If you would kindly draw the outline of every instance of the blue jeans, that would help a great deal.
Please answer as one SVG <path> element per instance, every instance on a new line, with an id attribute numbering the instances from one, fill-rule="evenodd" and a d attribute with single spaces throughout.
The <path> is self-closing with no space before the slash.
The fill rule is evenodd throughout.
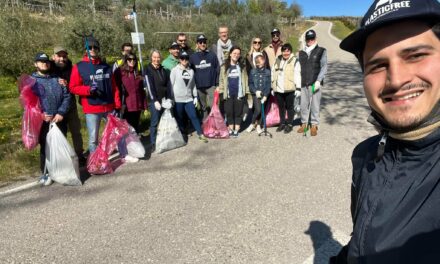
<path id="1" fill-rule="evenodd" d="M 156 110 L 156 109 L 153 102 L 149 104 L 149 109 L 151 114 L 150 125 L 150 143 L 155 145 L 157 133 L 157 127 L 160 120 L 160 118 L 164 110 L 163 111 L 163 107 L 160 111 Z"/>
<path id="2" fill-rule="evenodd" d="M 87 130 L 88 134 L 88 149 L 90 153 L 94 152 L 96 149 L 98 144 L 99 130 L 101 119 L 104 119 L 106 122 L 107 116 L 109 112 L 105 112 L 103 113 L 85 114 Z"/>
<path id="3" fill-rule="evenodd" d="M 176 115 L 177 122 L 182 133 L 183 133 L 184 123 L 185 125 L 184 118 L 184 113 L 185 111 L 198 135 L 203 135 L 202 131 L 199 119 L 198 119 L 194 105 L 192 101 L 191 102 L 185 103 L 176 103 L 175 105 Z"/>

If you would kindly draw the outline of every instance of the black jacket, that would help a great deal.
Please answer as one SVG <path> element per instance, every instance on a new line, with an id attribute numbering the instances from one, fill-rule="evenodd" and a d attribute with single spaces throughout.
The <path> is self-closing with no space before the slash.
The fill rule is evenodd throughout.
<path id="1" fill-rule="evenodd" d="M 398 140 L 388 137 L 382 158 L 377 159 L 378 146 L 381 136 L 375 136 L 359 144 L 355 149 L 352 156 L 353 171 L 352 198 L 351 209 L 354 227 L 352 237 L 349 243 L 331 263 L 372 263 L 376 264 L 385 263 L 440 263 L 440 129 L 436 129 L 433 133 L 424 138 L 414 141 L 408 141 Z"/>
<path id="2" fill-rule="evenodd" d="M 153 67 L 151 63 L 146 66 L 145 73 L 148 77 L 148 92 L 151 102 L 157 101 L 160 103 L 162 102 L 162 98 L 171 98 L 171 86 L 169 76 L 166 71 L 161 64 L 157 69 Z"/>

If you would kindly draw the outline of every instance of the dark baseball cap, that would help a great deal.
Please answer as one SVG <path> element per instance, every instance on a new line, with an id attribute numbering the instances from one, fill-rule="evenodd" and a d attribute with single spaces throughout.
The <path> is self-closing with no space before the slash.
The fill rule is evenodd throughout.
<path id="1" fill-rule="evenodd" d="M 440 0 L 413 0 L 403 1 L 381 0 L 375 0 L 368 10 L 361 21 L 360 26 L 357 30 L 345 38 L 340 44 L 340 48 L 356 55 L 359 55 L 363 50 L 367 37 L 376 30 L 391 23 L 407 19 L 420 19 L 427 22 L 438 22 L 440 19 Z"/>
<path id="2" fill-rule="evenodd" d="M 196 40 L 197 42 L 202 41 L 207 41 L 207 39 L 205 35 L 203 34 L 201 34 L 197 36 Z"/>
<path id="3" fill-rule="evenodd" d="M 34 61 L 36 62 L 38 61 L 45 62 L 49 61 L 49 57 L 46 53 L 40 52 L 36 54 Z"/>
<path id="4" fill-rule="evenodd" d="M 189 59 L 189 55 L 186 51 L 182 50 L 181 50 L 179 54 L 179 58 L 182 59 Z"/>
<path id="5" fill-rule="evenodd" d="M 169 47 L 169 49 L 175 49 L 173 48 L 177 49 L 180 48 L 179 44 L 178 43 L 174 41 L 174 42 L 171 43 Z"/>
<path id="6" fill-rule="evenodd" d="M 280 30 L 277 28 L 273 28 L 271 32 L 271 34 L 277 34 L 275 33 L 281 34 Z"/>
<path id="7" fill-rule="evenodd" d="M 316 37 L 316 33 L 315 31 L 311 29 L 312 30 L 308 30 L 305 34 L 305 39 L 308 40 L 315 39 Z"/>

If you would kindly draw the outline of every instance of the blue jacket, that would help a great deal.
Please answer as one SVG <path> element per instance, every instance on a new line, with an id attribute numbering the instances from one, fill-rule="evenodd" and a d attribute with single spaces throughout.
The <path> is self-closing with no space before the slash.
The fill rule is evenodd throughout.
<path id="1" fill-rule="evenodd" d="M 269 95 L 271 87 L 271 72 L 269 69 L 265 68 L 254 68 L 250 70 L 249 83 L 249 87 L 251 94 L 255 94 L 257 90 L 258 91 L 261 91 L 263 95 L 267 97 Z"/>
<path id="2" fill-rule="evenodd" d="M 44 113 L 48 115 L 53 115 L 59 114 L 63 116 L 66 114 L 69 109 L 70 101 L 70 94 L 66 86 L 59 85 L 58 78 L 53 75 L 45 75 L 43 76 L 33 72 L 32 77 L 36 79 L 36 83 L 32 89 L 35 94 L 39 97 L 41 106 Z"/>
<path id="3" fill-rule="evenodd" d="M 214 86 L 218 88 L 219 82 L 219 78 L 220 68 L 217 57 L 214 53 L 206 51 L 200 51 L 193 53 L 190 57 L 190 61 L 191 66 L 195 73 L 195 80 L 197 89 L 206 89 Z"/>

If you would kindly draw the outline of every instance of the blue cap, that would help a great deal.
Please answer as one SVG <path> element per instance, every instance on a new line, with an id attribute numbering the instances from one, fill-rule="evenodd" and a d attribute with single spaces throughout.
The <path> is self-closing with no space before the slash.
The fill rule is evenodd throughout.
<path id="1" fill-rule="evenodd" d="M 340 43 L 340 48 L 357 55 L 363 50 L 367 37 L 376 30 L 382 27 L 401 20 L 408 19 L 419 18 L 427 22 L 438 22 L 440 19 L 440 0 L 408 0 L 404 1 L 400 0 L 375 0 L 368 10 L 361 21 L 359 29 L 348 36 Z"/>
<path id="2" fill-rule="evenodd" d="M 204 36 L 206 35 L 201 34 L 199 36 L 198 34 L 196 41 L 197 39 L 197 42 L 201 41 L 205 41 L 208 39 Z"/>
<path id="3" fill-rule="evenodd" d="M 37 53 L 34 60 L 35 62 L 40 61 L 45 62 L 49 61 L 49 57 L 46 53 L 40 52 L 38 53 Z"/>

